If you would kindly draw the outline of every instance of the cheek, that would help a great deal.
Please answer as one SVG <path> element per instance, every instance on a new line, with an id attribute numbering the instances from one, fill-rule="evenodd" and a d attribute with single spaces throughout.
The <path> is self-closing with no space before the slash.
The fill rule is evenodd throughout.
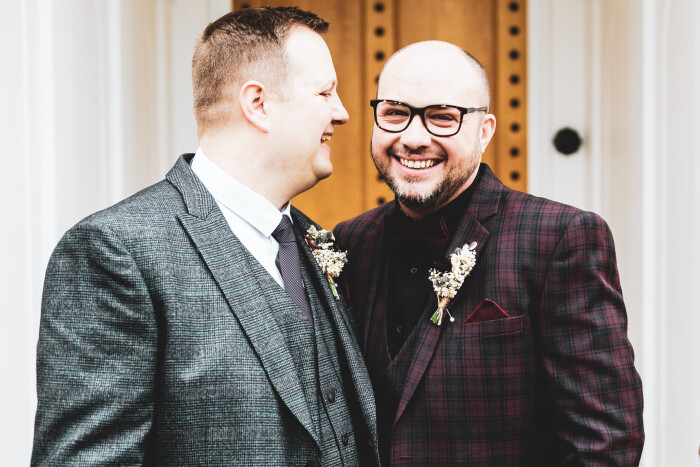
<path id="1" fill-rule="evenodd" d="M 371 148 L 373 153 L 386 154 L 387 149 L 391 146 L 396 138 L 393 134 L 387 133 L 382 131 L 375 128 L 372 135 L 371 144 Z"/>
<path id="2" fill-rule="evenodd" d="M 474 153 L 479 146 L 479 141 L 478 139 L 463 137 L 464 138 L 457 139 L 450 142 L 449 146 L 445 148 L 448 153 L 454 155 L 458 155 L 460 160 L 469 160 L 474 157 Z"/>

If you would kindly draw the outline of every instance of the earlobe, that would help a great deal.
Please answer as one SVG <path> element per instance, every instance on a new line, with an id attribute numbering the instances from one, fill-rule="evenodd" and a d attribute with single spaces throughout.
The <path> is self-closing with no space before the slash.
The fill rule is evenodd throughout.
<path id="1" fill-rule="evenodd" d="M 268 94 L 264 85 L 257 81 L 248 81 L 242 85 L 239 95 L 239 103 L 243 117 L 251 124 L 266 134 L 270 128 L 269 118 L 267 106 L 267 98 Z"/>
<path id="2" fill-rule="evenodd" d="M 485 151 L 495 131 L 496 124 L 496 120 L 495 116 L 491 114 L 487 114 L 482 122 L 480 136 L 482 154 Z"/>

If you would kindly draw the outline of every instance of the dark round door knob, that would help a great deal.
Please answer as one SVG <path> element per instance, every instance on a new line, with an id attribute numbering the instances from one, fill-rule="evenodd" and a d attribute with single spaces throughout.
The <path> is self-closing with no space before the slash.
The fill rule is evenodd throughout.
<path id="1" fill-rule="evenodd" d="M 570 155 L 576 153 L 579 149 L 582 143 L 582 140 L 577 132 L 570 128 L 563 128 L 557 132 L 553 140 L 553 144 L 558 152 L 564 155 Z"/>

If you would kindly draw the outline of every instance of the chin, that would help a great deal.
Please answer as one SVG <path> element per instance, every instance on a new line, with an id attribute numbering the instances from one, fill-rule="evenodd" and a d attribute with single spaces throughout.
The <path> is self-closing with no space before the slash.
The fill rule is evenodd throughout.
<path id="1" fill-rule="evenodd" d="M 313 167 L 313 174 L 316 179 L 316 183 L 321 180 L 328 178 L 332 174 L 333 166 L 329 159 L 320 163 L 316 163 Z"/>
<path id="2" fill-rule="evenodd" d="M 418 184 L 416 183 L 411 183 L 399 182 L 395 187 L 395 194 L 405 198 L 420 200 L 421 199 L 425 199 L 433 196 L 437 188 L 436 184 L 432 183 L 431 184 L 423 183 Z"/>
<path id="3" fill-rule="evenodd" d="M 389 187 L 396 196 L 401 200 L 407 200 L 409 203 L 414 205 L 423 203 L 424 201 L 435 197 L 436 192 L 439 188 L 439 184 L 432 182 L 428 182 L 412 183 L 404 181 L 396 177 L 387 177 L 385 179 Z"/>
<path id="4" fill-rule="evenodd" d="M 314 176 L 315 174 L 315 179 L 316 179 L 314 184 L 318 183 L 318 182 L 327 178 L 332 174 L 332 167 L 328 169 L 321 171 L 315 171 Z"/>

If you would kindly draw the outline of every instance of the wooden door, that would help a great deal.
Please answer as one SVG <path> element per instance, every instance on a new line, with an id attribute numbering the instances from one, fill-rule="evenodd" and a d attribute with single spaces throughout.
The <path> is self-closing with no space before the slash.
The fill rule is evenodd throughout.
<path id="1" fill-rule="evenodd" d="M 331 144 L 334 170 L 332 176 L 293 200 L 293 204 L 325 228 L 332 228 L 339 222 L 373 208 L 394 198 L 391 192 L 379 179 L 369 152 L 373 118 L 369 102 L 376 94 L 376 80 L 386 59 L 396 50 L 413 42 L 432 39 L 449 41 L 466 49 L 482 62 L 488 73 L 492 90 L 492 110 L 498 121 L 496 133 L 483 158 L 505 184 L 523 191 L 527 191 L 526 118 L 526 0 L 233 0 L 233 9 L 261 6 L 295 6 L 314 12 L 331 23 L 326 40 L 333 57 L 339 81 L 339 94 L 350 116 L 349 124 L 337 129 Z"/>

